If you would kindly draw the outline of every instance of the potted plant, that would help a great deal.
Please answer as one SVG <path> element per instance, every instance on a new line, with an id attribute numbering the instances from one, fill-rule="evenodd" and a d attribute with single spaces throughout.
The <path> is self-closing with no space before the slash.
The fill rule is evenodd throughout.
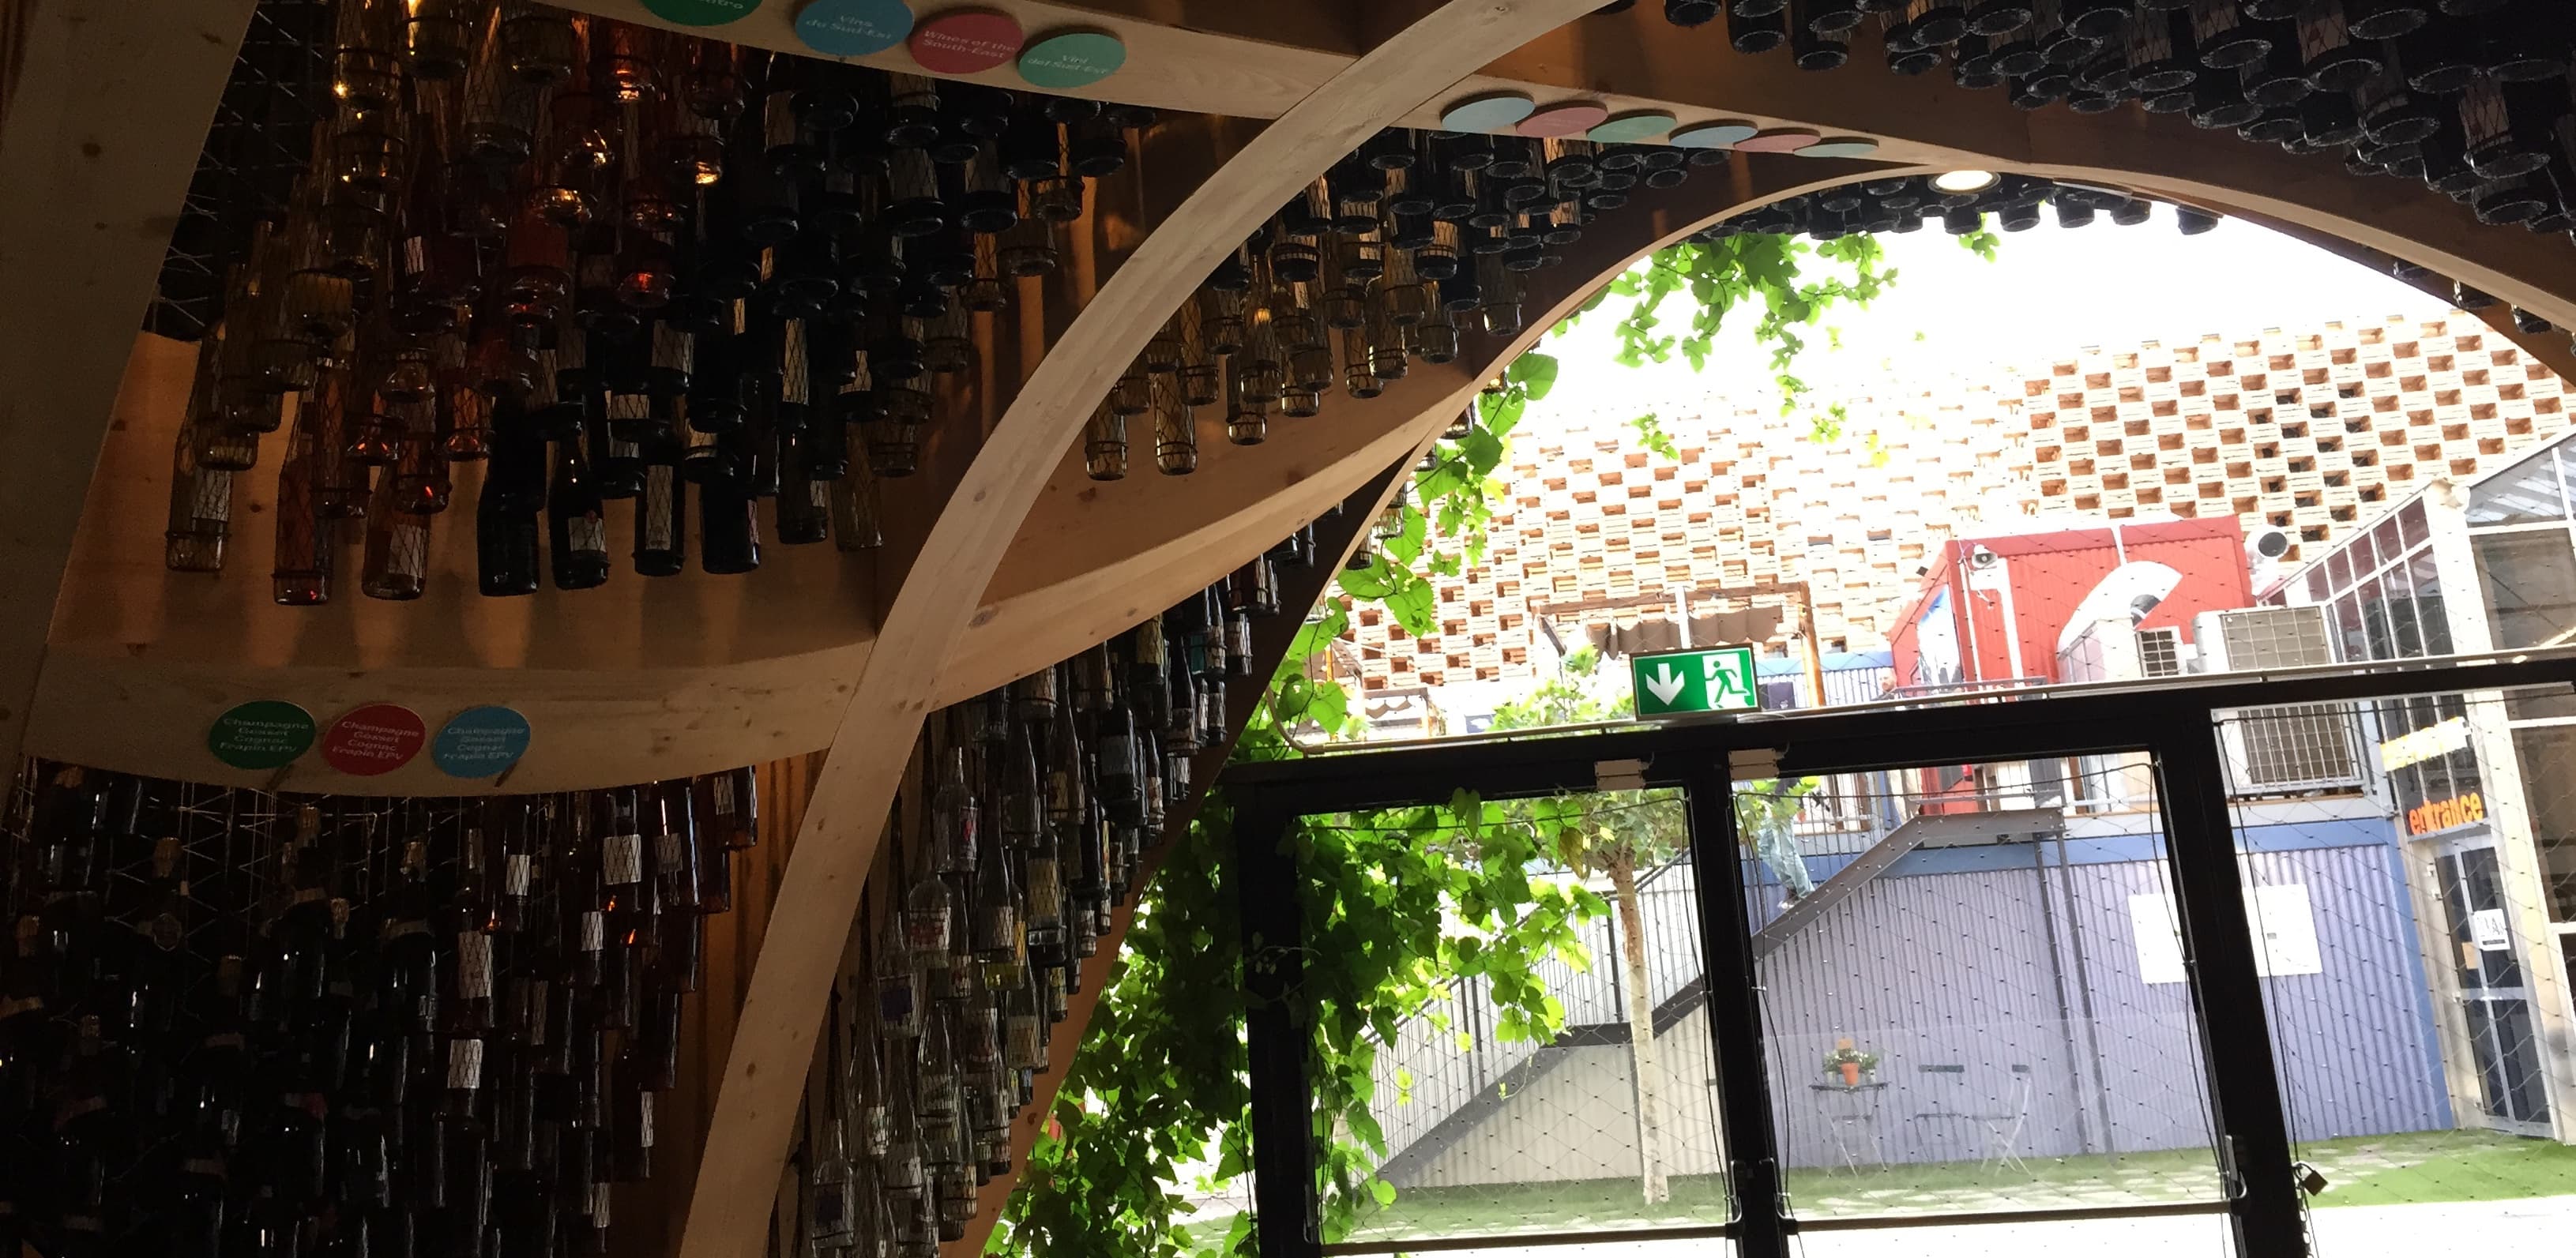
<path id="1" fill-rule="evenodd" d="M 1844 1038 L 1837 1041 L 1836 1047 L 1824 1057 L 1823 1072 L 1829 1076 L 1838 1076 L 1843 1087 L 1857 1088 L 1865 1076 L 1873 1074 L 1878 1063 L 1877 1055 L 1856 1049 L 1852 1039 Z"/>

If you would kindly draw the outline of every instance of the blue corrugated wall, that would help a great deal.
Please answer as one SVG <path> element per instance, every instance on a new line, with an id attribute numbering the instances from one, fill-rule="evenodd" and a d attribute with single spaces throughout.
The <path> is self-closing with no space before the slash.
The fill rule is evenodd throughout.
<path id="1" fill-rule="evenodd" d="M 1837 1158 L 1835 1116 L 1875 1111 L 1874 1117 L 1841 1125 L 1846 1140 L 1875 1134 L 1890 1161 L 1974 1159 L 1986 1137 L 1984 1118 L 2016 1109 L 2019 1065 L 2029 1067 L 2031 1101 L 2018 1150 L 2026 1157 L 2207 1147 L 2210 1139 L 2200 1049 L 2184 984 L 2143 981 L 2129 898 L 2170 892 L 2156 834 L 1916 851 L 1800 933 L 1762 963 L 1775 1089 L 1791 1164 L 1822 1165 Z M 2259 885 L 2304 884 L 2309 894 L 2324 972 L 2267 979 L 2267 1001 L 2296 1135 L 2305 1140 L 2451 1126 L 2431 1007 L 2395 836 L 2385 820 L 2336 820 L 2248 828 L 2239 834 L 2249 880 Z M 1844 1037 L 1879 1057 L 1877 1089 L 1858 1095 L 1820 1090 L 1822 1058 Z M 1851 858 L 1809 858 L 1819 883 Z M 2216 1016 L 2266 1016 L 2266 1010 L 2216 1012 Z"/>

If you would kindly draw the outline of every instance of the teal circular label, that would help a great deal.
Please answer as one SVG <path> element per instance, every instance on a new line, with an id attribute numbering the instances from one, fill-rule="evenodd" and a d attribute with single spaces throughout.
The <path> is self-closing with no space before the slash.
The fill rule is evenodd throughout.
<path id="1" fill-rule="evenodd" d="M 1611 118 L 1591 128 L 1587 135 L 1588 140 L 1603 143 L 1631 143 L 1666 134 L 1672 129 L 1675 120 L 1672 114 L 1656 112 L 1639 112 Z"/>
<path id="2" fill-rule="evenodd" d="M 1865 137 L 1831 137 L 1797 150 L 1799 155 L 1807 157 L 1830 157 L 1843 158 L 1869 156 L 1879 148 L 1878 140 Z"/>
<path id="3" fill-rule="evenodd" d="M 858 57 L 880 52 L 900 44 L 913 30 L 914 14 L 904 0 L 812 0 L 797 11 L 793 24 L 799 38 L 811 49 L 835 57 Z"/>
<path id="4" fill-rule="evenodd" d="M 312 747 L 316 736 L 316 722 L 309 712 L 295 704 L 275 700 L 261 700 L 242 703 L 220 715 L 209 730 L 207 748 L 222 763 L 238 769 L 275 769 L 290 764 Z"/>
<path id="5" fill-rule="evenodd" d="M 728 24 L 747 16 L 761 5 L 761 0 L 643 0 L 644 7 L 654 15 L 675 23 L 692 26 L 714 26 Z"/>
<path id="6" fill-rule="evenodd" d="M 440 730 L 432 746 L 433 762 L 448 776 L 466 779 L 489 778 L 508 770 L 522 758 L 531 742 L 531 726 L 524 714 L 504 706 L 480 706 L 458 713 Z"/>
<path id="7" fill-rule="evenodd" d="M 1072 31 L 1042 37 L 1022 50 L 1017 67 L 1024 80 L 1039 88 L 1060 90 L 1087 86 L 1110 76 L 1123 67 L 1127 48 L 1115 35 L 1093 31 Z"/>

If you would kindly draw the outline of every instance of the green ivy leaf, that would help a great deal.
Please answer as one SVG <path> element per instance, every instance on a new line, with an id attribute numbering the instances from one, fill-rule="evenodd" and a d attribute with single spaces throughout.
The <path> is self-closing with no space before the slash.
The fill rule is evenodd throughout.
<path id="1" fill-rule="evenodd" d="M 1543 400 L 1552 390 L 1559 374 L 1560 362 L 1553 356 L 1535 351 L 1527 351 L 1518 356 L 1506 370 L 1506 379 L 1522 386 L 1530 400 Z"/>
<path id="2" fill-rule="evenodd" d="M 1472 431 L 1461 441 L 1460 448 L 1470 474 L 1480 480 L 1500 464 L 1505 452 L 1505 445 L 1502 439 L 1485 426 Z"/>
<path id="3" fill-rule="evenodd" d="M 1414 577 L 1409 584 L 1392 590 L 1384 597 L 1385 605 L 1407 632 L 1417 637 L 1429 636 L 1436 631 L 1436 599 L 1434 587 L 1428 582 Z"/>
<path id="4" fill-rule="evenodd" d="M 1395 569 L 1390 568 L 1383 556 L 1374 556 L 1366 567 L 1359 569 L 1345 569 L 1336 577 L 1342 591 L 1357 599 L 1374 601 L 1386 598 L 1395 589 Z"/>

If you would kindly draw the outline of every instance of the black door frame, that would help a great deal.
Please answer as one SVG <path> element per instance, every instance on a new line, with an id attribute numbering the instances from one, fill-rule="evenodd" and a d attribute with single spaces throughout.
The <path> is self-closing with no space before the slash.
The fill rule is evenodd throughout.
<path id="1" fill-rule="evenodd" d="M 2267 1017 L 2242 1016 L 2263 1006 L 2257 942 L 2247 912 L 2216 722 L 2238 709 L 2576 684 L 2576 650 L 2178 679 L 2147 686 L 2079 688 L 1928 702 L 1366 749 L 1228 767 L 1221 780 L 1235 807 L 1236 872 L 1245 947 L 1257 1218 L 1261 1258 L 1321 1258 L 1306 1061 L 1310 1044 L 1292 1000 L 1303 927 L 1289 832 L 1299 817 L 1446 800 L 1462 789 L 1492 800 L 1643 786 L 1682 788 L 1688 801 L 1693 856 L 1706 881 L 1699 902 L 1712 1043 L 1738 1218 L 1723 1230 L 1736 1239 L 1738 1258 L 1785 1258 L 1801 1225 L 1786 1212 L 1764 1052 L 1759 985 L 1750 943 L 1731 792 L 1739 760 L 1751 756 L 1765 776 L 1862 772 L 1939 763 L 1988 763 L 2139 752 L 2152 756 L 2232 1235 L 2245 1258 L 2305 1258 L 2311 1253 Z M 1968 1222 L 1958 1216 L 1805 1223 L 1803 1231 Z M 2213 1211 L 2211 1206 L 2011 1214 L 2014 1219 Z"/>

